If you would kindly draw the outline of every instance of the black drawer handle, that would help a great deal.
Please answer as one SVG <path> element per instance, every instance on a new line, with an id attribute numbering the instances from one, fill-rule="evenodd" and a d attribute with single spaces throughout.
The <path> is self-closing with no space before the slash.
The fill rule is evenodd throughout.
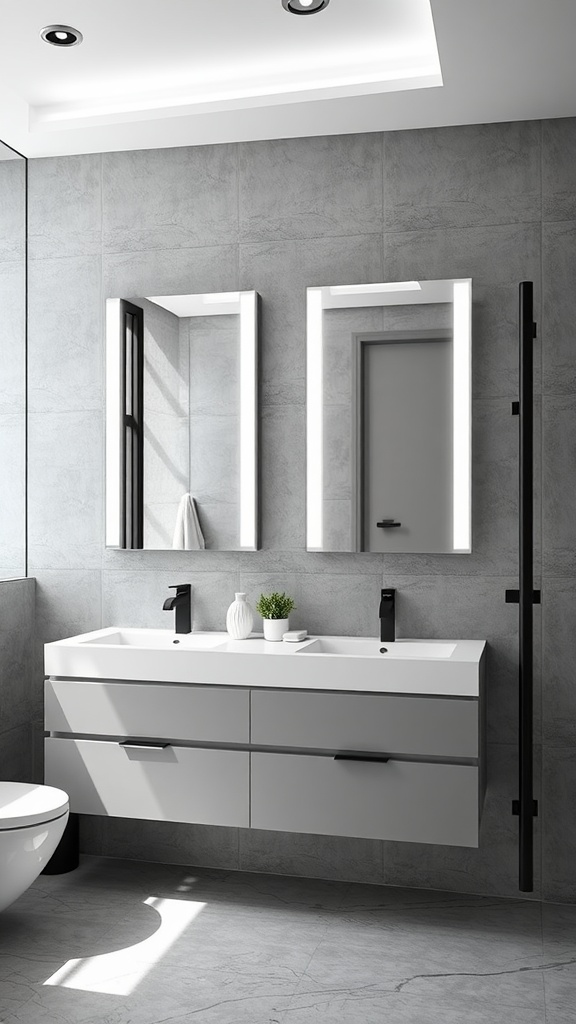
<path id="1" fill-rule="evenodd" d="M 376 524 L 378 528 L 386 528 L 401 527 L 401 522 L 396 521 L 392 519 L 384 519 Z"/>
<path id="2" fill-rule="evenodd" d="M 172 745 L 167 742 L 161 742 L 135 741 L 126 740 L 124 741 L 120 741 L 119 745 L 131 749 L 165 749 Z"/>
<path id="3" fill-rule="evenodd" d="M 388 763 L 390 759 L 387 755 L 367 755 L 345 754 L 338 754 L 334 756 L 334 761 L 374 762 L 377 763 Z"/>

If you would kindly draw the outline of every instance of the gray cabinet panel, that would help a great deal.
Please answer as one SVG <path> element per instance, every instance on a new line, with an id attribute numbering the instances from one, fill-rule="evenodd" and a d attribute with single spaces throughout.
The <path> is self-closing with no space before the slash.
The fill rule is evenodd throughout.
<path id="1" fill-rule="evenodd" d="M 251 699 L 252 743 L 256 745 L 336 750 L 378 751 L 419 756 L 434 756 L 458 758 L 476 758 L 478 754 L 478 701 L 468 700 L 382 695 L 271 691 L 252 691 Z"/>
<path id="2" fill-rule="evenodd" d="M 252 753 L 251 827 L 262 829 L 470 847 L 478 847 L 478 768 L 470 766 L 391 761 L 384 763 L 337 761 L 329 757 L 282 754 Z"/>

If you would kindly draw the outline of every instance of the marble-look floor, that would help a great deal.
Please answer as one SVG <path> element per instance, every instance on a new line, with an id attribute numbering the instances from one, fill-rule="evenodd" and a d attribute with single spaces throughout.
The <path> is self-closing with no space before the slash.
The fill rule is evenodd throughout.
<path id="1" fill-rule="evenodd" d="M 0 916 L 0 1021 L 10 1024 L 205 1024 L 550 1024 L 573 1024 L 576 1020 L 576 907 L 422 891 L 91 858 L 86 858 L 75 872 L 59 876 L 41 876 L 31 890 Z"/>

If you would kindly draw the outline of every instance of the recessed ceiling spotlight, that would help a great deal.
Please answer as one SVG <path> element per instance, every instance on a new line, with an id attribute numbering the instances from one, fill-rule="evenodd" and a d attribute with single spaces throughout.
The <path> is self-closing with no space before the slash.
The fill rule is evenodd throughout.
<path id="1" fill-rule="evenodd" d="M 317 13 L 326 8 L 331 0 L 282 0 L 282 6 L 289 12 L 296 15 L 307 15 Z"/>
<path id="2" fill-rule="evenodd" d="M 84 38 L 80 31 L 69 26 L 61 25 L 51 25 L 43 28 L 40 34 L 43 40 L 55 46 L 64 47 L 68 47 L 80 44 Z"/>

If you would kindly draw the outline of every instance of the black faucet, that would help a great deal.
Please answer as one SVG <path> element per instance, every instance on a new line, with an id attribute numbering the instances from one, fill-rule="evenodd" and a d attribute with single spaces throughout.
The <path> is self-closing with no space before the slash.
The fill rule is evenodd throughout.
<path id="1" fill-rule="evenodd" d="M 163 610 L 175 610 L 175 632 L 178 634 L 186 634 L 191 632 L 191 584 L 178 585 L 170 586 L 169 589 L 176 589 L 176 594 L 166 599 L 163 604 Z"/>
<path id="2" fill-rule="evenodd" d="M 379 608 L 380 628 L 380 642 L 395 642 L 395 589 L 391 588 L 386 588 L 381 590 L 381 599 Z"/>

